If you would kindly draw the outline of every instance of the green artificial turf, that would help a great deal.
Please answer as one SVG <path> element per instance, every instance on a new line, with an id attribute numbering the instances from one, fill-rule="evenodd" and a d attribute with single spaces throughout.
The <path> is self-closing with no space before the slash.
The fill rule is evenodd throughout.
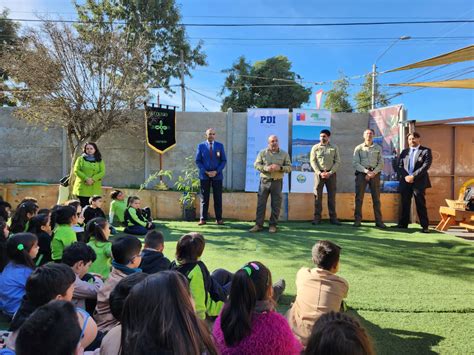
<path id="1" fill-rule="evenodd" d="M 311 266 L 311 248 L 317 240 L 325 239 L 332 240 L 342 247 L 340 275 L 348 280 L 350 287 L 347 303 L 352 308 L 351 313 L 360 318 L 374 340 L 379 354 L 474 354 L 474 244 L 442 233 L 421 234 L 418 228 L 409 229 L 407 233 L 402 233 L 397 230 L 382 230 L 373 228 L 371 224 L 365 224 L 360 228 L 354 228 L 348 223 L 341 226 L 323 224 L 316 227 L 308 223 L 289 222 L 280 224 L 278 233 L 248 233 L 251 223 L 228 221 L 223 227 L 212 224 L 198 227 L 197 223 L 183 222 L 158 221 L 159 228 L 165 235 L 165 255 L 173 260 L 176 242 L 182 234 L 192 231 L 200 231 L 206 237 L 206 246 L 202 259 L 211 271 L 220 267 L 235 271 L 248 261 L 255 260 L 261 261 L 271 269 L 274 281 L 283 277 L 287 283 L 287 289 L 279 307 L 279 312 L 285 312 L 295 297 L 295 274 L 301 266 Z"/>

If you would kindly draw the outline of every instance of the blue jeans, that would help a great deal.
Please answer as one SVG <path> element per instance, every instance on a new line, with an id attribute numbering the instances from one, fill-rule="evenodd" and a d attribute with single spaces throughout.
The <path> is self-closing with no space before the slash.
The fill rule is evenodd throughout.
<path id="1" fill-rule="evenodd" d="M 129 226 L 124 229 L 124 232 L 128 234 L 140 235 L 144 235 L 147 234 L 148 230 L 147 228 L 139 225 L 132 225 L 134 226 Z M 154 229 L 154 226 L 153 228 L 150 229 Z"/>

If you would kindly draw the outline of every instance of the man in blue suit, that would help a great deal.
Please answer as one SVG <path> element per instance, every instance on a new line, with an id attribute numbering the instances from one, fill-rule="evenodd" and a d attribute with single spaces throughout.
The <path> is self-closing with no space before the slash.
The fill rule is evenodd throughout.
<path id="1" fill-rule="evenodd" d="M 205 225 L 208 218 L 209 200 L 211 186 L 213 191 L 215 218 L 216 216 L 216 223 L 220 225 L 224 224 L 222 217 L 222 190 L 223 176 L 222 171 L 226 164 L 226 158 L 223 144 L 215 141 L 216 134 L 214 128 L 209 128 L 206 132 L 206 140 L 198 145 L 195 161 L 198 168 L 201 187 L 201 213 L 199 225 Z"/>

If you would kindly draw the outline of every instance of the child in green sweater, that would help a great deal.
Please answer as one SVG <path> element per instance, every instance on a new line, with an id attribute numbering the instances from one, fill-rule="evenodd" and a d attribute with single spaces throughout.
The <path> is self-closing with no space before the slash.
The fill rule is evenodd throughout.
<path id="1" fill-rule="evenodd" d="M 86 237 L 89 241 L 87 244 L 96 252 L 96 259 L 89 268 L 89 273 L 96 273 L 100 275 L 105 279 L 107 279 L 110 273 L 111 267 L 112 254 L 111 249 L 112 243 L 108 240 L 111 233 L 109 223 L 105 218 L 97 217 L 88 222 L 85 229 Z"/>
<path id="2" fill-rule="evenodd" d="M 123 226 L 125 221 L 124 214 L 125 216 L 125 211 L 127 207 L 125 200 L 125 195 L 122 191 L 118 190 L 114 190 L 110 195 L 112 201 L 110 205 L 109 212 L 109 223 L 114 226 Z"/>
<path id="3" fill-rule="evenodd" d="M 77 241 L 76 234 L 72 226 L 78 223 L 78 215 L 75 208 L 68 206 L 61 206 L 55 211 L 53 213 L 51 218 L 54 219 L 55 225 L 53 233 L 53 237 L 51 243 L 52 260 L 56 262 L 60 262 L 62 258 L 63 250 L 68 246 Z"/>
<path id="4" fill-rule="evenodd" d="M 155 229 L 156 226 L 151 222 L 150 216 L 146 216 L 141 208 L 141 199 L 137 196 L 129 196 L 127 203 L 127 208 L 125 211 L 125 219 L 126 227 L 124 230 L 125 233 L 139 235 L 145 235 L 150 230 Z"/>

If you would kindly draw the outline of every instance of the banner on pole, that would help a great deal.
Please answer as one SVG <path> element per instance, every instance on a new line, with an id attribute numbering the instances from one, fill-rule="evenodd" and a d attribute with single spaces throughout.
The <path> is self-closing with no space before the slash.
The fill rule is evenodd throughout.
<path id="1" fill-rule="evenodd" d="M 246 174 L 245 191 L 252 192 L 257 192 L 259 186 L 260 174 L 254 167 L 254 163 L 259 152 L 268 146 L 268 137 L 275 134 L 279 140 L 279 144 L 280 148 L 288 152 L 288 129 L 289 109 L 258 109 L 248 109 L 247 114 L 247 149 Z M 288 179 L 288 174 L 285 174 L 283 181 L 283 192 L 289 192 Z"/>
<path id="2" fill-rule="evenodd" d="M 383 150 L 384 168 L 381 174 L 381 192 L 389 193 L 392 192 L 394 193 L 399 191 L 399 183 L 397 173 L 397 165 L 399 150 L 399 124 L 400 116 L 403 106 L 401 105 L 396 105 L 387 107 L 375 109 L 370 111 L 369 127 L 375 131 L 374 142 L 381 145 Z"/>
<path id="3" fill-rule="evenodd" d="M 316 100 L 316 107 L 319 111 L 320 107 L 321 101 L 323 93 L 323 89 L 318 90 L 315 94 Z"/>
<path id="4" fill-rule="evenodd" d="M 321 129 L 330 129 L 331 123 L 331 111 L 327 110 L 305 110 L 293 109 L 292 128 L 292 163 L 291 186 L 291 192 L 302 193 L 309 193 L 313 192 L 314 182 L 314 172 L 310 163 L 310 155 L 312 147 L 320 141 L 319 137 Z"/>
<path id="5" fill-rule="evenodd" d="M 176 145 L 176 140 L 175 133 L 176 129 L 175 114 L 175 109 L 166 108 L 160 105 L 159 107 L 149 106 L 145 106 L 146 136 L 148 146 L 160 154 L 162 154 L 172 148 Z"/>

